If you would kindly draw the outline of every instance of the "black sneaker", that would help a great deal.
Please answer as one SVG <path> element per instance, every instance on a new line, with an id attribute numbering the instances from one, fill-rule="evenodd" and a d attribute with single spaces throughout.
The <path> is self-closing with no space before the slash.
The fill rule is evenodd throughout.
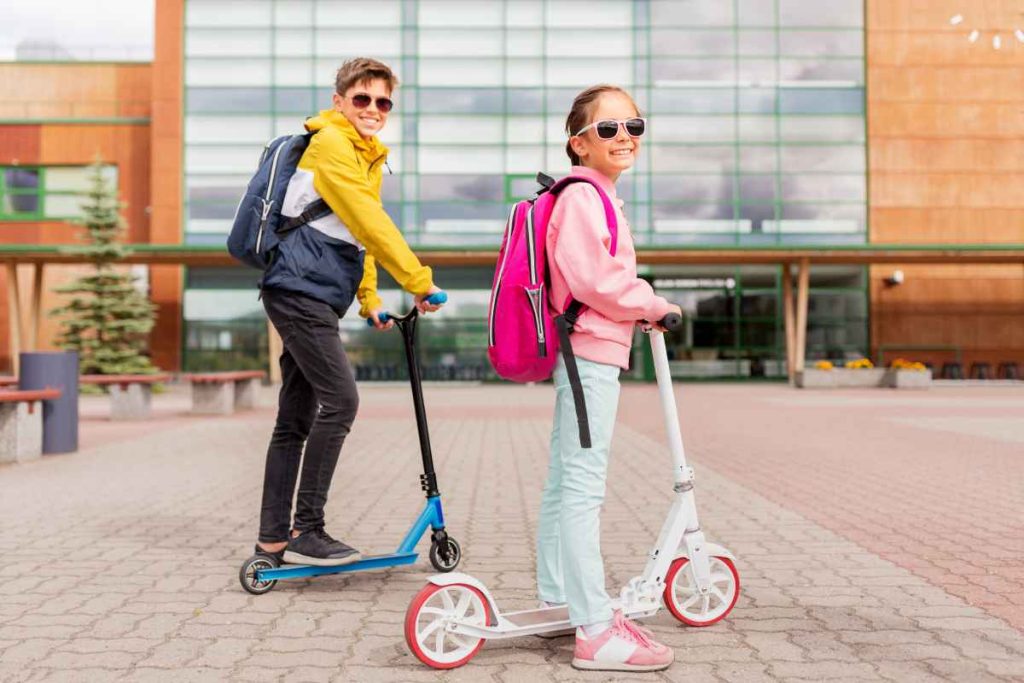
<path id="1" fill-rule="evenodd" d="M 257 543 L 254 549 L 255 554 L 259 554 L 264 555 L 275 558 L 279 565 L 284 563 L 283 556 L 285 551 L 283 549 L 275 552 L 271 552 L 264 549 Z"/>
<path id="2" fill-rule="evenodd" d="M 361 555 L 357 550 L 331 537 L 321 528 L 307 531 L 289 540 L 288 546 L 283 553 L 283 561 L 292 564 L 305 564 L 319 566 L 337 566 L 351 563 L 361 559 Z"/>

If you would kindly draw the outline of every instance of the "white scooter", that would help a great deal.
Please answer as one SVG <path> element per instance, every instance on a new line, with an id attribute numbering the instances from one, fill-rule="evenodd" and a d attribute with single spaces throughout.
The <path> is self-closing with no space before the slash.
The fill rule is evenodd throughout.
<path id="1" fill-rule="evenodd" d="M 674 501 L 642 574 L 631 579 L 622 589 L 612 606 L 631 619 L 654 616 L 663 603 L 676 619 L 690 626 L 710 626 L 727 616 L 737 602 L 740 584 L 734 556 L 724 547 L 706 541 L 699 524 L 694 497 L 694 472 L 686 463 L 663 333 L 656 330 L 649 332 L 658 384 L 674 469 Z M 502 613 L 490 592 L 480 581 L 464 573 L 446 573 L 432 576 L 408 607 L 405 620 L 405 638 L 410 649 L 424 664 L 440 670 L 463 666 L 480 650 L 487 639 L 509 638 L 571 630 L 567 606 L 561 606 Z M 681 325 L 679 316 L 671 314 L 658 323 L 667 330 Z"/>

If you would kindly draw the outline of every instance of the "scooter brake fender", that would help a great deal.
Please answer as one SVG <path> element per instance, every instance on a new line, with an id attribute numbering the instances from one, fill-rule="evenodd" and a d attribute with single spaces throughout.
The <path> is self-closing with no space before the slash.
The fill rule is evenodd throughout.
<path id="1" fill-rule="evenodd" d="M 499 613 L 496 602 L 486 586 L 481 582 L 468 574 L 456 572 L 436 574 L 428 578 L 428 582 L 438 586 L 446 586 L 460 584 L 468 585 L 479 590 L 488 603 L 490 614 L 488 626 L 497 626 Z"/>
<path id="2" fill-rule="evenodd" d="M 719 544 L 706 542 L 705 545 L 708 557 L 716 556 L 725 557 L 731 560 L 735 561 L 736 557 L 727 549 Z M 684 547 L 677 555 L 677 557 L 689 557 Z"/>

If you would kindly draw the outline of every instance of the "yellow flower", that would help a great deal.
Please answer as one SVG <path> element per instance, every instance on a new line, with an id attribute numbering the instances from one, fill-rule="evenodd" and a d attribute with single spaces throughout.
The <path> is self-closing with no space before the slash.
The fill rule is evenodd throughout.
<path id="1" fill-rule="evenodd" d="M 897 358 L 891 363 L 891 369 L 900 370 L 926 371 L 927 367 L 923 363 L 910 361 L 902 358 Z"/>
<path id="2" fill-rule="evenodd" d="M 873 363 L 869 359 L 865 358 L 861 358 L 853 361 L 847 361 L 844 366 L 848 369 L 870 369 L 874 367 Z"/>
<path id="3" fill-rule="evenodd" d="M 821 360 L 823 361 L 819 361 L 815 364 L 815 368 L 821 370 L 832 370 L 834 367 L 832 363 L 826 360 Z"/>

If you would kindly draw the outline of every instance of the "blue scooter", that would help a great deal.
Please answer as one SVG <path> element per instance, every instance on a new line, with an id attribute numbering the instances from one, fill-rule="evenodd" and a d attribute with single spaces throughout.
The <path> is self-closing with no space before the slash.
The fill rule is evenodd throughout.
<path id="1" fill-rule="evenodd" d="M 248 559 L 240 568 L 239 579 L 243 588 L 250 593 L 258 595 L 268 592 L 281 580 L 345 573 L 411 564 L 417 560 L 416 546 L 429 527 L 432 531 L 429 559 L 434 568 L 440 572 L 452 572 L 461 561 L 461 547 L 446 531 L 441 500 L 434 468 L 422 391 L 422 385 L 416 349 L 416 327 L 419 314 L 418 309 L 414 308 L 402 317 L 384 313 L 380 316 L 382 321 L 393 320 L 402 334 L 409 374 L 424 472 L 420 477 L 422 488 L 426 494 L 426 505 L 394 553 L 364 557 L 358 561 L 339 566 L 280 565 L 278 559 L 270 554 L 259 552 Z M 448 301 L 446 292 L 437 292 L 426 299 L 430 304 L 439 305 Z"/>

